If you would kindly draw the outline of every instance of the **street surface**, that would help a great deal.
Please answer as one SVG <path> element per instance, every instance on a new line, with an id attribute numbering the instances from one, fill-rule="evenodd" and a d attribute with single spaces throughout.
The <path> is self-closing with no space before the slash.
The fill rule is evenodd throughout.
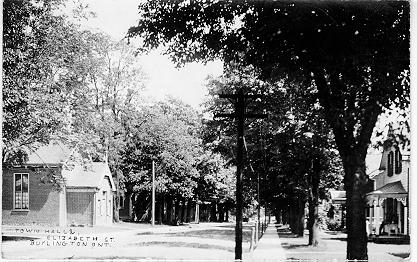
<path id="1" fill-rule="evenodd" d="M 48 228 L 8 226 L 3 226 L 2 231 L 3 236 L 2 251 L 3 258 L 10 259 L 134 259 L 181 260 L 224 260 L 232 261 L 234 257 L 234 223 L 211 223 L 189 224 L 181 226 L 173 226 L 157 225 L 153 227 L 147 224 L 119 223 L 112 226 L 91 228 L 71 228 L 71 232 L 60 229 L 53 232 Z M 338 233 L 321 233 L 321 244 L 318 248 L 308 247 L 308 236 L 298 238 L 291 234 L 286 227 L 276 225 L 271 223 L 254 251 L 250 253 L 250 244 L 251 234 L 250 224 L 245 223 L 243 234 L 243 261 L 281 261 L 285 260 L 320 261 L 344 261 L 346 246 L 346 234 Z M 410 245 L 380 244 L 368 243 L 369 261 L 404 261 L 410 251 Z"/>

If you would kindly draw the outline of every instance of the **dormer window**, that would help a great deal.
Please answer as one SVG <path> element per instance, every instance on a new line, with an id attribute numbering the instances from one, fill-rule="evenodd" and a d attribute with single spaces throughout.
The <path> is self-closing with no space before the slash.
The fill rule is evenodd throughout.
<path id="1" fill-rule="evenodd" d="M 387 174 L 390 178 L 393 174 L 394 164 L 394 154 L 392 150 L 390 153 L 389 151 L 388 158 L 388 172 Z"/>
<path id="2" fill-rule="evenodd" d="M 402 171 L 402 157 L 401 153 L 399 149 L 396 149 L 395 154 L 395 174 L 400 174 Z"/>

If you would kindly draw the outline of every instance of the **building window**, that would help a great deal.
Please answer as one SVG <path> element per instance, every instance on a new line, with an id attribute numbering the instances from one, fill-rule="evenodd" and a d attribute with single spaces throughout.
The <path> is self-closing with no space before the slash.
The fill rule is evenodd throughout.
<path id="1" fill-rule="evenodd" d="M 107 216 L 110 216 L 111 214 L 111 200 L 108 200 L 107 211 Z"/>
<path id="2" fill-rule="evenodd" d="M 402 157 L 401 153 L 399 149 L 398 148 L 395 152 L 395 174 L 400 174 L 402 171 Z"/>
<path id="3" fill-rule="evenodd" d="M 122 208 L 124 207 L 124 197 L 122 196 L 120 196 L 119 201 L 119 207 Z"/>
<path id="4" fill-rule="evenodd" d="M 14 174 L 14 209 L 24 210 L 28 210 L 29 208 L 29 174 Z"/>
<path id="5" fill-rule="evenodd" d="M 394 161 L 394 153 L 391 151 L 388 155 L 388 172 L 387 174 L 390 178 L 393 174 L 393 170 L 394 166 L 393 167 Z"/>
<path id="6" fill-rule="evenodd" d="M 100 215 L 103 216 L 105 211 L 106 205 L 106 193 L 107 192 L 103 191 L 102 200 L 102 204 L 101 208 L 102 207 L 100 211 Z"/>

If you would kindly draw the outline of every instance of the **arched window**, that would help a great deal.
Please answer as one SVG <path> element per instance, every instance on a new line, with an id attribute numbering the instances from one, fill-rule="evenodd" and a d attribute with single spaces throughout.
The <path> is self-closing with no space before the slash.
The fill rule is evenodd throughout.
<path id="1" fill-rule="evenodd" d="M 399 149 L 396 149 L 395 154 L 395 174 L 400 174 L 402 171 L 402 157 L 401 153 Z"/>
<path id="2" fill-rule="evenodd" d="M 391 152 L 389 152 L 388 157 L 388 172 L 387 174 L 390 178 L 393 174 L 394 162 L 394 154 L 391 150 Z"/>

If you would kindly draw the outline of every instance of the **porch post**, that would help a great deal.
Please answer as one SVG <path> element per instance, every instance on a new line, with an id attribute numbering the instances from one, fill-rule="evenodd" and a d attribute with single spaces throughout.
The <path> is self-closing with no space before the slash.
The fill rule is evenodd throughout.
<path id="1" fill-rule="evenodd" d="M 398 225 L 398 233 L 404 233 L 402 232 L 401 231 L 401 225 L 402 227 L 401 220 L 401 201 L 397 200 L 397 209 Z"/>
<path id="2" fill-rule="evenodd" d="M 375 201 L 374 202 L 374 208 L 375 224 L 375 234 L 378 235 L 379 235 L 379 225 L 380 227 L 379 215 L 380 211 L 379 200 Z"/>
<path id="3" fill-rule="evenodd" d="M 404 234 L 407 235 L 408 235 L 408 215 L 407 217 L 408 210 L 408 206 L 404 206 Z"/>
<path id="4" fill-rule="evenodd" d="M 370 234 L 374 233 L 373 232 L 374 220 L 373 222 L 374 218 L 374 206 L 373 204 L 369 206 L 369 211 L 370 215 L 369 219 L 370 221 L 369 220 L 370 224 Z"/>

